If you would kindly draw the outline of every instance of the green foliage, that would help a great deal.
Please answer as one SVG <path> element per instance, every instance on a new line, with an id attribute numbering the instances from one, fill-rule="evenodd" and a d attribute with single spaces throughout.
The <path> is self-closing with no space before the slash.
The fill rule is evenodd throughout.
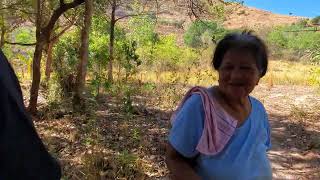
<path id="1" fill-rule="evenodd" d="M 314 25 L 320 25 L 320 16 L 318 16 L 316 17 L 312 19 L 311 18 L 311 23 Z"/>
<path id="2" fill-rule="evenodd" d="M 124 67 L 126 74 L 125 78 L 127 79 L 128 77 L 136 72 L 136 68 L 141 65 L 141 60 L 139 59 L 139 55 L 136 54 L 137 45 L 135 41 L 131 42 L 123 42 L 121 50 L 122 52 L 122 58 L 120 58 L 120 64 L 123 68 Z"/>
<path id="3" fill-rule="evenodd" d="M 311 50 L 315 49 L 320 42 L 320 33 L 311 31 L 304 31 L 298 32 L 302 29 L 299 27 L 294 27 L 293 26 L 292 31 L 299 31 L 297 32 L 292 32 L 287 34 L 287 36 L 288 42 L 287 40 L 288 48 L 290 48 L 296 50 L 302 51 L 305 50 Z"/>
<path id="4" fill-rule="evenodd" d="M 305 27 L 308 25 L 309 21 L 309 19 L 302 19 L 300 20 L 296 23 L 298 26 Z"/>
<path id="5" fill-rule="evenodd" d="M 77 29 L 73 31 L 66 34 L 61 37 L 59 41 L 56 45 L 53 50 L 53 56 L 54 58 L 53 63 L 53 67 L 54 71 L 57 75 L 57 80 L 59 84 L 62 89 L 62 96 L 69 97 L 71 92 L 72 92 L 75 80 L 76 75 L 76 71 L 79 59 L 79 56 L 78 56 L 80 48 L 80 31 Z"/>
<path id="6" fill-rule="evenodd" d="M 34 46 L 16 46 L 8 44 L 5 44 L 2 48 L 2 49 L 9 61 L 15 66 L 23 67 L 20 70 L 16 72 L 18 76 L 23 78 L 32 76 L 31 75 L 32 61 L 34 50 Z M 25 27 L 19 27 L 21 28 L 17 28 L 12 32 L 7 35 L 8 36 L 5 40 L 22 43 L 34 43 L 35 41 L 35 35 L 34 30 L 33 28 Z"/>
<path id="7" fill-rule="evenodd" d="M 105 86 L 103 85 L 107 83 L 105 76 L 106 76 L 106 68 L 108 63 L 109 57 L 109 42 L 110 40 L 109 35 L 109 31 L 110 27 L 108 18 L 104 16 L 94 16 L 92 19 L 92 23 L 91 30 L 89 38 L 89 50 L 88 71 L 88 75 L 91 76 L 89 83 L 89 89 L 93 96 L 98 96 L 100 92 L 100 88 Z M 116 35 L 118 32 L 116 28 Z"/>
<path id="8" fill-rule="evenodd" d="M 109 55 L 108 49 L 109 47 L 109 36 L 105 35 L 101 35 L 97 33 L 93 32 L 90 37 L 90 43 L 89 50 L 90 54 L 89 65 L 90 67 L 94 66 L 95 63 L 97 63 L 101 65 L 106 65 L 108 61 Z"/>
<path id="9" fill-rule="evenodd" d="M 155 28 L 156 22 L 151 16 L 138 16 L 136 17 L 130 18 L 128 25 L 128 28 L 130 28 L 130 31 L 127 36 L 128 36 L 129 39 L 137 42 L 138 46 L 141 46 L 150 45 L 156 41 L 157 41 L 156 36 Z"/>
<path id="10" fill-rule="evenodd" d="M 27 71 L 27 73 L 31 78 L 32 70 L 32 64 L 33 56 L 32 49 L 27 49 L 22 53 L 18 53 L 14 55 L 23 63 L 20 63 L 20 66 L 24 66 Z M 24 74 L 21 75 L 24 76 Z"/>
<path id="11" fill-rule="evenodd" d="M 54 49 L 54 57 L 56 60 L 54 66 L 56 68 L 63 71 L 64 75 L 68 74 L 71 72 L 76 72 L 74 71 L 78 62 L 78 54 L 80 46 L 80 34 L 78 30 L 75 31 L 71 32 L 62 37 L 56 45 Z"/>
<path id="12" fill-rule="evenodd" d="M 134 17 L 130 19 L 128 25 L 129 32 L 127 35 L 128 42 L 123 44 L 122 49 L 132 49 L 133 46 L 132 43 L 136 42 L 135 51 L 134 51 L 138 57 L 139 61 L 133 61 L 121 65 L 129 70 L 134 63 L 135 67 L 140 64 L 149 66 L 150 65 L 155 65 L 159 68 L 165 67 L 170 68 L 175 67 L 184 63 L 192 62 L 198 59 L 198 54 L 192 49 L 184 47 L 178 46 L 176 38 L 174 35 L 170 35 L 160 36 L 155 32 L 155 20 L 152 16 L 149 15 L 145 16 L 140 16 Z M 122 61 L 128 59 L 125 54 L 130 54 L 129 51 L 121 51 L 120 54 L 124 54 Z"/>
<path id="13" fill-rule="evenodd" d="M 172 34 L 168 35 L 159 37 L 159 41 L 155 44 L 152 46 L 143 46 L 143 50 L 142 47 L 136 50 L 139 55 L 142 54 L 141 58 L 142 60 L 145 58 L 151 58 L 146 60 L 149 60 L 146 65 L 154 65 L 158 68 L 163 69 L 167 69 L 174 68 L 180 65 L 184 64 L 191 63 L 197 60 L 199 56 L 196 51 L 190 48 L 186 47 L 182 47 L 177 45 L 176 36 Z M 149 56 L 146 56 L 141 53 L 148 51 L 149 49 Z"/>
<path id="14" fill-rule="evenodd" d="M 306 28 L 300 24 L 294 24 L 296 25 L 278 27 L 272 30 L 268 35 L 268 40 L 272 43 L 283 45 L 283 47 L 298 49 L 304 48 L 305 49 L 312 47 L 315 45 L 314 40 L 318 40 L 319 33 L 315 32 L 317 31 L 312 31 L 313 29 L 312 27 Z M 302 45 L 296 43 L 302 43 Z"/>
<path id="15" fill-rule="evenodd" d="M 31 28 L 27 28 L 21 27 L 23 28 L 19 28 L 14 31 L 13 34 L 15 38 L 15 42 L 24 43 L 32 43 L 36 42 L 35 33 L 35 29 Z"/>
<path id="16" fill-rule="evenodd" d="M 119 162 L 120 162 L 121 165 L 126 166 L 130 166 L 134 165 L 137 159 L 138 158 L 134 155 L 130 153 L 126 150 L 124 150 L 124 151 L 120 153 L 117 157 Z"/>
<path id="17" fill-rule="evenodd" d="M 312 28 L 306 28 L 301 24 L 297 24 L 295 25 L 279 27 L 278 27 L 272 30 L 267 36 L 267 40 L 269 44 L 274 51 L 286 51 L 290 50 L 301 56 L 306 55 L 311 55 L 309 59 L 315 62 L 315 61 L 319 61 L 319 55 L 320 33 L 315 31 L 314 32 Z"/>
<path id="18" fill-rule="evenodd" d="M 129 114 L 129 115 L 133 113 L 133 105 L 132 96 L 134 91 L 133 87 L 129 86 L 125 85 L 127 86 L 124 86 L 124 94 L 125 96 L 123 98 L 124 111 L 128 114 Z"/>
<path id="19" fill-rule="evenodd" d="M 317 44 L 313 50 L 311 50 L 311 59 L 314 64 L 320 65 L 320 44 Z M 319 74 L 320 76 L 320 73 Z"/>
<path id="20" fill-rule="evenodd" d="M 132 42 L 136 42 L 137 44 L 136 51 L 137 55 L 141 58 L 142 63 L 151 64 L 154 60 L 155 57 L 154 54 L 156 44 L 159 42 L 159 37 L 157 33 L 155 31 L 155 20 L 152 16 L 148 15 L 150 16 L 139 16 L 130 18 L 128 25 L 129 32 L 127 34 L 127 39 Z"/>
<path id="21" fill-rule="evenodd" d="M 209 6 L 209 10 L 210 14 L 211 14 L 217 19 L 223 19 L 225 16 L 225 11 L 226 13 L 225 6 L 226 5 L 220 4 L 213 6 Z"/>
<path id="22" fill-rule="evenodd" d="M 58 75 L 57 73 L 53 73 L 50 78 L 48 84 L 48 93 L 46 95 L 46 100 L 47 100 L 49 104 L 53 104 L 61 100 L 62 100 L 62 98 L 61 94 L 63 93 L 60 84 L 57 82 L 59 82 Z"/>
<path id="23" fill-rule="evenodd" d="M 151 91 L 155 89 L 156 88 L 156 84 L 151 82 L 148 82 L 144 84 L 143 89 L 146 91 Z"/>
<path id="24" fill-rule="evenodd" d="M 207 21 L 195 20 L 187 30 L 184 35 L 184 41 L 187 46 L 195 48 L 203 48 L 208 46 L 212 41 L 216 41 L 220 39 L 221 37 L 225 35 L 226 31 L 222 28 L 218 27 L 217 23 L 211 21 Z"/>
<path id="25" fill-rule="evenodd" d="M 285 36 L 283 31 L 284 31 L 282 27 L 278 27 L 276 28 L 268 34 L 268 35 L 267 39 L 270 44 L 274 44 L 279 47 L 284 48 L 286 48 L 288 43 L 288 41 L 286 37 Z"/>
<path id="26" fill-rule="evenodd" d="M 157 63 L 161 63 L 169 65 L 173 65 L 177 64 L 180 58 L 180 49 L 177 45 L 176 41 L 176 37 L 174 35 L 170 35 L 168 36 L 164 36 L 160 37 L 160 42 L 156 45 L 155 56 L 156 58 L 157 56 Z"/>
<path id="27" fill-rule="evenodd" d="M 193 22 L 184 35 L 184 38 L 185 44 L 191 47 L 195 48 L 199 48 L 203 46 L 203 43 L 201 39 L 202 34 L 206 32 L 206 31 L 210 31 L 208 32 L 211 33 L 217 28 L 217 24 L 212 22 L 208 22 L 197 20 L 194 22 Z"/>
<path id="28" fill-rule="evenodd" d="M 93 18 L 92 29 L 90 35 L 90 42 L 89 48 L 90 56 L 88 64 L 90 79 L 90 85 L 91 93 L 95 96 L 99 95 L 101 87 L 107 90 L 111 89 L 111 84 L 107 80 L 107 68 L 109 57 L 109 50 L 110 34 L 109 36 L 110 28 L 110 22 L 108 18 L 104 16 L 94 16 Z M 123 66 L 128 60 L 126 53 L 131 53 L 129 56 L 132 55 L 132 51 L 128 52 L 123 47 L 128 44 L 128 39 L 127 41 L 126 33 L 123 28 L 115 26 L 115 31 L 114 54 L 115 60 L 118 60 L 113 64 L 119 64 L 117 65 L 122 66 L 126 69 L 128 69 L 128 66 Z"/>

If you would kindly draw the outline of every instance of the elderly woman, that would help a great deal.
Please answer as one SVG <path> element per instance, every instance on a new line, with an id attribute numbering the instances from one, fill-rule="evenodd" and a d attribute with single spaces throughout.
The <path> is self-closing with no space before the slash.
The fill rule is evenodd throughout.
<path id="1" fill-rule="evenodd" d="M 172 179 L 191 180 L 201 179 L 208 180 L 216 179 L 221 180 L 229 179 L 232 180 L 272 179 L 272 172 L 266 152 L 271 148 L 270 137 L 270 128 L 265 108 L 261 102 L 249 95 L 262 77 L 266 74 L 268 62 L 267 50 L 265 45 L 262 40 L 248 32 L 234 33 L 226 35 L 218 44 L 215 51 L 212 63 L 214 68 L 218 71 L 219 76 L 218 85 L 209 88 L 195 87 L 189 90 L 172 118 L 172 128 L 170 132 L 166 155 L 166 162 L 171 174 Z"/>

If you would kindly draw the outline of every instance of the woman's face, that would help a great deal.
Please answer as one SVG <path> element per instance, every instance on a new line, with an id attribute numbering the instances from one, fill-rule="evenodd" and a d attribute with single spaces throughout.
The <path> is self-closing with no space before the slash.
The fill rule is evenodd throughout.
<path id="1" fill-rule="evenodd" d="M 256 60 L 253 55 L 249 52 L 245 50 L 228 50 L 224 56 L 221 64 L 218 70 L 219 74 L 219 89 L 229 98 L 233 99 L 237 99 L 247 97 L 258 83 L 260 78 L 260 74 L 256 64 Z"/>

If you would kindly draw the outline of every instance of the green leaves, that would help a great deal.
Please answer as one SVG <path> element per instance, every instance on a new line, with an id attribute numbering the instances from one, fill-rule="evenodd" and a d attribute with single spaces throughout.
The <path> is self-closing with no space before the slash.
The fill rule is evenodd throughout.
<path id="1" fill-rule="evenodd" d="M 311 21 L 312 24 L 315 25 L 320 25 L 320 16 L 316 16 L 318 17 L 313 18 Z"/>
<path id="2" fill-rule="evenodd" d="M 158 39 L 157 40 L 157 35 L 155 32 L 155 18 L 154 20 L 151 16 L 145 15 L 143 16 L 133 17 L 130 19 L 128 24 L 129 24 L 130 33 L 128 34 L 128 38 L 137 42 L 138 45 L 141 46 L 149 45 L 156 42 Z"/>
<path id="3" fill-rule="evenodd" d="M 79 60 L 78 57 L 80 45 L 80 37 L 79 30 L 75 30 L 70 32 L 69 33 L 62 36 L 59 41 L 54 48 L 54 59 L 55 59 L 53 64 L 55 69 L 57 73 L 59 73 L 61 77 L 74 73 Z"/>
<path id="4" fill-rule="evenodd" d="M 121 52 L 122 56 L 120 62 L 121 66 L 125 68 L 126 72 L 126 76 L 128 76 L 134 73 L 136 69 L 136 67 L 140 66 L 142 62 L 141 61 L 139 58 L 139 56 L 136 52 L 137 45 L 135 41 L 129 42 L 131 41 L 126 41 L 122 43 L 121 48 Z"/>
<path id="5" fill-rule="evenodd" d="M 320 43 L 320 33 L 316 31 L 313 31 L 313 27 L 305 27 L 305 25 L 300 23 L 296 25 L 278 27 L 274 29 L 267 35 L 267 39 L 268 43 L 276 49 L 276 51 L 279 51 L 287 49 L 292 50 L 299 53 L 300 54 L 304 55 L 308 55 L 309 59 L 308 60 L 310 63 L 310 59 L 312 62 L 319 62 L 320 60 L 319 53 L 318 53 L 320 49 L 319 45 Z"/>
<path id="6" fill-rule="evenodd" d="M 209 46 L 212 42 L 212 41 L 216 41 L 222 37 L 226 32 L 223 28 L 218 27 L 217 23 L 210 21 L 205 21 L 197 20 L 193 22 L 184 35 L 184 41 L 187 46 L 195 48 L 205 48 Z"/>
<path id="7" fill-rule="evenodd" d="M 36 42 L 35 33 L 35 29 L 29 28 L 21 28 L 17 29 L 14 33 L 15 38 L 15 42 L 24 43 L 32 43 Z"/>

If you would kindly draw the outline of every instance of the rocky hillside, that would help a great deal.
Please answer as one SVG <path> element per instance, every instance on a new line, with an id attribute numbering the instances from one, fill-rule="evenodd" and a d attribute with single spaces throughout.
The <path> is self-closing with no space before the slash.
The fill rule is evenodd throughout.
<path id="1" fill-rule="evenodd" d="M 274 14 L 272 12 L 254 8 L 252 7 L 248 7 L 242 6 L 226 17 L 227 20 L 224 22 L 224 26 L 229 29 L 246 28 L 257 29 L 273 27 L 274 26 L 290 24 L 295 23 L 304 18 L 302 17 L 286 15 Z"/>
<path id="2" fill-rule="evenodd" d="M 239 29 L 243 28 L 256 30 L 270 28 L 274 26 L 290 24 L 295 23 L 304 18 L 302 17 L 287 15 L 283 15 L 275 14 L 271 12 L 255 8 L 243 6 L 240 5 L 235 8 L 226 16 L 224 21 L 223 26 L 228 29 Z M 183 6 L 172 4 L 167 4 L 163 7 L 164 13 L 160 14 L 158 20 L 158 24 L 157 31 L 161 34 L 176 34 L 179 42 L 183 41 L 183 33 L 187 28 L 191 21 L 190 17 L 188 15 L 187 9 Z"/>

